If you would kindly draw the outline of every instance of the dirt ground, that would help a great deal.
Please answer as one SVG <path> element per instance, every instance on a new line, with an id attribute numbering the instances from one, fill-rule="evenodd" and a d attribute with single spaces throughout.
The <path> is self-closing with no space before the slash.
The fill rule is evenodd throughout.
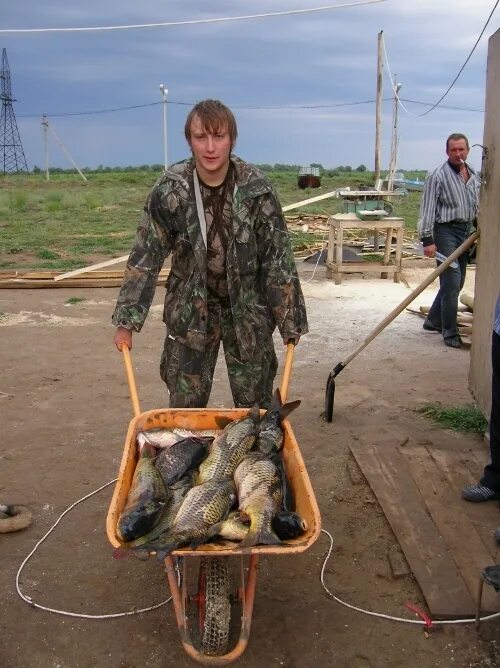
<path id="1" fill-rule="evenodd" d="M 33 510 L 34 522 L 27 530 L 0 536 L 0 663 L 7 668 L 153 668 L 195 665 L 182 650 L 171 603 L 150 612 L 111 619 L 88 619 L 59 615 L 31 607 L 16 594 L 16 572 L 33 547 L 70 505 L 116 477 L 131 409 L 121 356 L 113 350 L 110 320 L 117 289 L 2 290 L 0 291 L 0 406 L 3 442 L 0 452 L 0 502 L 26 504 Z M 408 293 L 408 287 L 375 277 L 349 276 L 340 287 L 325 278 L 325 267 L 299 262 L 312 330 L 297 348 L 289 398 L 301 398 L 302 406 L 290 417 L 320 506 L 323 528 L 332 534 L 335 546 L 325 569 L 324 583 L 334 595 L 360 609 L 415 620 L 404 604 L 409 601 L 426 609 L 422 595 L 413 577 L 393 578 L 387 556 L 399 546 L 367 482 L 355 485 L 348 473 L 349 443 L 363 434 L 420 444 L 438 443 L 443 433 L 414 412 L 418 405 L 439 400 L 454 406 L 472 401 L 467 386 L 469 351 L 445 348 L 438 334 L 423 332 L 421 318 L 405 312 L 337 377 L 334 421 L 329 425 L 321 419 L 327 375 Z M 330 544 L 323 533 L 305 554 L 261 559 L 250 644 L 238 664 L 247 667 L 282 666 L 288 667 L 387 668 L 414 666 L 425 668 L 500 666 L 498 620 L 484 623 L 478 635 L 471 624 L 441 626 L 427 633 L 421 626 L 378 618 L 343 606 L 328 596 L 320 583 L 320 571 Z M 19 580 L 22 591 L 37 603 L 55 609 L 90 615 L 101 615 L 148 607 L 170 596 L 161 567 L 156 561 L 114 560 L 105 532 L 105 518 L 112 492 L 112 484 L 70 511 L 29 560 Z M 151 315 L 132 352 L 142 410 L 167 406 L 166 394 L 157 369 L 164 334 L 161 317 L 162 289 L 158 289 Z M 212 406 L 232 406 L 224 365 L 219 361 L 211 402 Z M 480 436 L 455 435 L 459 443 L 488 453 Z M 405 274 L 413 289 L 431 269 L 405 269 Z M 431 303 L 435 285 L 416 300 L 415 305 Z M 80 297 L 86 300 L 68 305 L 69 297 Z M 467 279 L 473 286 L 474 270 Z"/>

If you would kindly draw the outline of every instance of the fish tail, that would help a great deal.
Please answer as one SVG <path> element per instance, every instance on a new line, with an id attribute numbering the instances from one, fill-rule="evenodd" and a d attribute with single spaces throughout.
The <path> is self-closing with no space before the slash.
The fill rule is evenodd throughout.
<path id="1" fill-rule="evenodd" d="M 137 547 L 131 548 L 131 550 L 141 552 L 141 551 L 156 552 L 158 560 L 162 560 L 166 556 L 176 549 L 185 546 L 189 539 L 184 533 L 181 532 L 165 536 L 165 539 L 161 541 L 145 543 Z"/>
<path id="2" fill-rule="evenodd" d="M 252 521 L 248 532 L 245 538 L 240 543 L 240 547 L 242 548 L 255 546 L 260 544 L 265 545 L 278 545 L 282 542 L 271 528 L 270 522 Z"/>
<path id="3" fill-rule="evenodd" d="M 281 389 L 277 388 L 274 393 L 272 397 L 272 400 L 270 406 L 268 410 L 270 412 L 275 410 L 278 411 L 283 405 L 283 403 L 280 390 Z"/>
<path id="4" fill-rule="evenodd" d="M 298 400 L 284 404 L 280 407 L 279 412 L 280 420 L 283 420 L 301 404 L 301 400 Z"/>

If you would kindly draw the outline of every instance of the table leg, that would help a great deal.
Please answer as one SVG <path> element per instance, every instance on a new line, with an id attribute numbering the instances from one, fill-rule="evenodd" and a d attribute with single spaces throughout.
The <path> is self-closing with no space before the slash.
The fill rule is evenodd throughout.
<path id="1" fill-rule="evenodd" d="M 396 231 L 396 243 L 395 264 L 396 266 L 394 274 L 394 282 L 399 284 L 400 280 L 400 276 L 402 268 L 402 256 L 403 234 L 403 228 L 401 225 Z"/>
<path id="2" fill-rule="evenodd" d="M 384 255 L 383 264 L 388 265 L 390 261 L 390 255 L 392 244 L 392 240 L 393 228 L 386 228 L 386 237 Z M 386 272 L 381 272 L 381 278 L 388 279 L 388 273 Z"/>
<path id="3" fill-rule="evenodd" d="M 335 284 L 337 285 L 341 284 L 342 280 L 342 273 L 343 235 L 343 230 L 340 224 L 340 226 L 336 228 L 335 258 L 335 275 L 334 273 Z"/>
<path id="4" fill-rule="evenodd" d="M 330 223 L 329 233 L 327 253 L 326 272 L 326 278 L 329 279 L 333 278 L 333 272 L 332 267 L 334 260 L 335 234 L 335 227 Z"/>

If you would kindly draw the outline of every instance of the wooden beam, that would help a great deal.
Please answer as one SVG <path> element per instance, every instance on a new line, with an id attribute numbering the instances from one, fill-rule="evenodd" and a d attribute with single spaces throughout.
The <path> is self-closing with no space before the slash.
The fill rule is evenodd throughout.
<path id="1" fill-rule="evenodd" d="M 338 191 L 333 191 L 317 196 L 288 205 L 281 208 L 283 212 L 291 210 L 315 202 L 325 199 L 338 196 Z"/>
<path id="2" fill-rule="evenodd" d="M 128 254 L 123 256 L 106 261 L 98 263 L 85 267 L 67 272 L 54 277 L 53 281 L 59 281 L 74 277 L 84 273 L 99 269 L 119 263 L 127 260 L 129 256 Z"/>

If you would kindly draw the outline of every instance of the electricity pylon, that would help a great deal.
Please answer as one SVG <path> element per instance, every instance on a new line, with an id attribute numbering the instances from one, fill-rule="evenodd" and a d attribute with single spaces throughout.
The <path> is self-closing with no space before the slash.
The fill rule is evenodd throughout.
<path id="1" fill-rule="evenodd" d="M 28 168 L 19 133 L 12 104 L 16 100 L 12 97 L 11 90 L 11 81 L 6 49 L 3 47 L 0 75 L 1 87 L 0 98 L 2 105 L 0 119 L 0 170 L 3 174 L 16 172 L 29 171 Z"/>

